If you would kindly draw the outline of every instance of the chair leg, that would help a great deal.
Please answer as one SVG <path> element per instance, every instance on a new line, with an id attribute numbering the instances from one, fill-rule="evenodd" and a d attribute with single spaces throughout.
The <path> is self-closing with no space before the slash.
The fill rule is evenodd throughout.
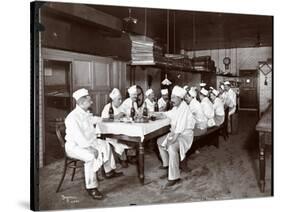
<path id="1" fill-rule="evenodd" d="M 102 177 L 106 178 L 107 177 L 106 174 L 103 164 L 100 169 Z"/>
<path id="2" fill-rule="evenodd" d="M 59 184 L 57 188 L 56 193 L 58 193 L 61 187 L 66 174 L 67 166 L 67 158 L 65 158 L 64 168 L 62 176 Z"/>
<path id="3" fill-rule="evenodd" d="M 73 170 L 71 180 L 72 182 L 74 180 L 75 172 L 76 172 L 76 168 L 73 168 Z M 74 163 L 74 166 L 76 166 L 77 162 L 76 160 Z"/>

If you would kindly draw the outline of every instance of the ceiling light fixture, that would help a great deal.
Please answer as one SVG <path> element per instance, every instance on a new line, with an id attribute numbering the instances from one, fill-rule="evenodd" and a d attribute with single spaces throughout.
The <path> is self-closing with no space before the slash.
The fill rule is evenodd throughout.
<path id="1" fill-rule="evenodd" d="M 129 13 L 129 16 L 124 18 L 123 20 L 128 23 L 137 24 L 138 20 L 138 19 L 132 17 L 131 14 L 131 8 L 128 9 Z"/>

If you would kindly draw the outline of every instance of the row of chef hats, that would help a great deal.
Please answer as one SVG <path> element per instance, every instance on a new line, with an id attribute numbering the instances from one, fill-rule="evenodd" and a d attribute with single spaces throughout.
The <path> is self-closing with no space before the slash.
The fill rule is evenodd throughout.
<path id="1" fill-rule="evenodd" d="M 196 97 L 196 91 L 194 87 L 191 87 L 191 89 L 187 89 L 189 88 L 187 85 L 182 88 L 182 87 L 175 85 L 172 91 L 172 95 L 175 95 L 181 97 L 179 98 L 183 98 L 186 94 L 187 92 L 190 96 L 195 97 Z M 73 93 L 73 98 L 76 100 L 84 96 L 88 96 L 89 94 L 88 90 L 84 88 L 81 88 Z M 114 88 L 109 95 L 110 98 L 113 99 L 121 95 L 120 90 L 116 88 Z M 202 88 L 199 92 L 206 96 L 207 96 L 209 92 L 204 88 L 206 85 L 206 83 L 200 83 L 200 85 Z M 131 94 L 137 93 L 137 87 L 135 84 L 128 89 L 128 93 Z M 211 92 L 216 96 L 218 96 L 219 92 L 215 89 L 211 87 L 210 88 Z M 168 89 L 161 89 L 161 94 L 163 95 L 167 95 L 168 93 Z M 148 89 L 145 93 L 146 96 L 149 96 L 153 91 L 152 89 Z M 231 82 L 227 81 L 222 85 L 221 84 L 221 89 L 225 90 L 224 89 L 224 85 L 230 85 L 230 83 Z"/>

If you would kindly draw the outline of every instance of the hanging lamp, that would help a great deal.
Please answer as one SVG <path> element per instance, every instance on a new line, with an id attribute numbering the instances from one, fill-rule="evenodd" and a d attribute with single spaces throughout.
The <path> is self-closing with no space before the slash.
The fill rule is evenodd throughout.
<path id="1" fill-rule="evenodd" d="M 167 10 L 167 51 L 166 49 L 167 53 L 169 53 L 169 10 Z M 172 82 L 168 79 L 167 74 L 167 66 L 166 64 L 166 68 L 165 71 L 166 69 L 165 78 L 161 83 L 163 85 L 164 85 L 168 86 L 172 84 Z M 166 56 L 167 54 L 165 54 L 165 58 Z"/>

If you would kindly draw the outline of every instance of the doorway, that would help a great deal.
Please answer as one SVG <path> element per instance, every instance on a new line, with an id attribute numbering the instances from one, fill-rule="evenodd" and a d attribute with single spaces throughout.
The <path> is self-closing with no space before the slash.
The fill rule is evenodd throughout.
<path id="1" fill-rule="evenodd" d="M 55 131 L 55 125 L 56 121 L 60 120 L 65 118 L 67 114 L 71 111 L 72 106 L 71 97 L 72 81 L 72 77 L 71 62 L 64 61 L 48 60 L 44 59 L 43 62 L 44 84 L 44 109 L 45 131 L 44 156 L 44 165 L 47 165 L 63 157 L 63 151 L 57 139 Z"/>
<path id="2" fill-rule="evenodd" d="M 240 109 L 253 110 L 258 110 L 258 106 L 257 87 L 257 70 L 255 69 L 242 69 L 244 70 L 240 70 Z"/>

